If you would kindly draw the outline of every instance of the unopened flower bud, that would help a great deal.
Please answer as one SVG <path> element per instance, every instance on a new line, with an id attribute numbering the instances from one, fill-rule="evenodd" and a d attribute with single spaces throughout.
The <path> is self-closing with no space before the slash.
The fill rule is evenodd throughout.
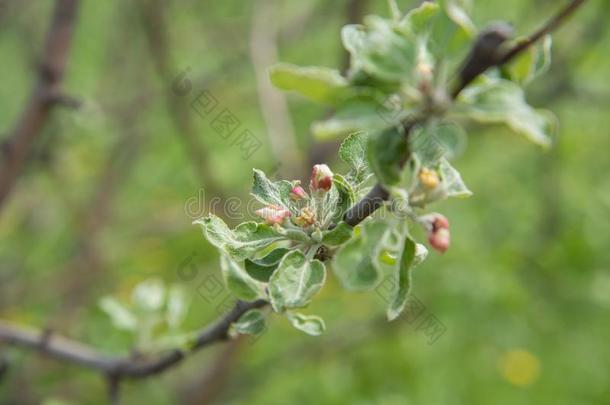
<path id="1" fill-rule="evenodd" d="M 446 217 L 441 214 L 433 213 L 420 217 L 421 222 L 428 232 L 428 241 L 432 247 L 443 254 L 450 246 L 450 239 L 449 222 Z"/>
<path id="2" fill-rule="evenodd" d="M 290 192 L 290 196 L 292 199 L 297 201 L 303 199 L 307 198 L 308 196 L 304 189 L 298 184 L 292 188 Z"/>
<path id="3" fill-rule="evenodd" d="M 418 177 L 420 182 L 424 187 L 425 189 L 430 190 L 434 189 L 440 184 L 440 179 L 436 171 L 425 168 L 422 168 L 419 172 Z"/>
<path id="4" fill-rule="evenodd" d="M 441 253 L 443 253 L 449 248 L 450 244 L 450 233 L 449 229 L 445 228 L 441 228 L 436 231 L 428 234 L 428 240 L 430 244 L 433 248 Z"/>
<path id="5" fill-rule="evenodd" d="M 311 190 L 314 192 L 320 191 L 324 192 L 328 192 L 332 186 L 332 182 L 333 174 L 329 167 L 325 164 L 316 164 L 313 168 L 311 176 L 310 185 Z"/>
<path id="6" fill-rule="evenodd" d="M 289 210 L 275 205 L 271 205 L 255 211 L 255 214 L 264 219 L 267 224 L 272 225 L 277 224 L 281 224 L 284 220 L 286 218 L 290 217 L 291 214 Z"/>

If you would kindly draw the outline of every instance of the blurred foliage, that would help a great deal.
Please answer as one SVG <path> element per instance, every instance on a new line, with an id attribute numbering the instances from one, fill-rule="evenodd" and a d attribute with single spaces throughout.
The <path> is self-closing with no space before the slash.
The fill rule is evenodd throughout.
<path id="1" fill-rule="evenodd" d="M 531 104 L 555 111 L 561 126 L 553 149 L 546 152 L 501 128 L 468 127 L 469 148 L 454 161 L 475 196 L 462 202 L 438 205 L 452 221 L 453 247 L 443 256 L 433 255 L 418 268 L 414 294 L 426 308 L 421 318 L 383 322 L 385 303 L 380 295 L 345 293 L 331 276 L 311 310 L 327 319 L 327 335 L 315 338 L 299 334 L 281 317 L 271 317 L 266 333 L 254 341 L 245 340 L 231 359 L 230 375 L 213 383 L 218 403 L 354 403 L 358 404 L 485 403 L 603 404 L 610 398 L 610 321 L 610 180 L 607 176 L 610 116 L 610 34 L 606 27 L 610 2 L 591 0 L 554 38 L 551 70 L 527 89 Z M 216 317 L 226 295 L 209 292 L 204 286 L 219 275 L 217 254 L 192 224 L 194 202 L 204 189 L 199 215 L 215 195 L 243 200 L 236 211 L 245 213 L 252 166 L 279 173 L 292 162 L 276 162 L 261 114 L 249 51 L 250 25 L 258 2 L 177 0 L 166 3 L 168 44 L 174 78 L 187 70 L 193 91 L 170 102 L 190 119 L 206 152 L 205 178 L 223 190 L 212 190 L 194 174 L 193 162 L 169 111 L 166 95 L 173 84 L 158 75 L 144 32 L 140 4 L 148 7 L 155 3 L 112 1 L 83 2 L 66 78 L 66 91 L 84 101 L 81 110 L 56 109 L 36 146 L 36 152 L 0 215 L 0 318 L 55 329 L 114 353 L 128 352 L 133 336 L 115 329 L 96 303 L 109 294 L 127 303 L 134 285 L 154 276 L 169 285 L 180 284 L 193 298 L 183 329 L 195 329 Z M 0 120 L 3 139 L 20 113 L 35 75 L 37 58 L 53 2 L 0 1 L 0 74 Z M 104 382 L 96 373 L 41 358 L 33 353 L 1 349 L 12 365 L 0 383 L 0 403 L 106 403 Z M 348 2 L 277 0 L 280 59 L 288 63 L 337 67 L 344 58 L 338 38 Z M 207 388 L 204 379 L 223 349 L 218 347 L 196 355 L 166 375 L 124 384 L 123 403 L 187 403 Z M 249 160 L 211 128 L 212 117 L 200 117 L 189 105 L 202 89 L 206 89 L 264 144 Z M 557 1 L 476 1 L 473 20 L 478 27 L 495 18 L 514 22 L 519 35 L 528 33 L 557 8 Z M 298 144 L 304 155 L 311 148 L 310 123 L 328 115 L 328 110 L 291 95 L 289 99 Z M 433 345 L 418 324 L 432 313 L 447 330 Z M 371 0 L 367 11 L 387 15 L 386 1 Z M 398 3 L 405 9 L 414 2 L 405 0 Z"/>

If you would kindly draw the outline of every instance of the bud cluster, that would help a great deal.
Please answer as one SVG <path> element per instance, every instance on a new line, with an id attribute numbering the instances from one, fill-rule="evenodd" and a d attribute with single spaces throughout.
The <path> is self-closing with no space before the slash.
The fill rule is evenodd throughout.
<path id="1" fill-rule="evenodd" d="M 331 190 L 333 183 L 333 173 L 326 164 L 317 164 L 313 167 L 309 185 L 313 198 L 305 191 L 301 185 L 300 181 L 294 181 L 290 190 L 289 196 L 292 203 L 288 202 L 289 207 L 274 205 L 269 205 L 256 211 L 255 214 L 265 220 L 268 225 L 289 225 L 285 222 L 294 216 L 290 212 L 299 212 L 292 219 L 291 223 L 299 227 L 304 228 L 315 225 L 320 218 L 319 210 L 320 204 L 323 204 L 323 197 Z"/>

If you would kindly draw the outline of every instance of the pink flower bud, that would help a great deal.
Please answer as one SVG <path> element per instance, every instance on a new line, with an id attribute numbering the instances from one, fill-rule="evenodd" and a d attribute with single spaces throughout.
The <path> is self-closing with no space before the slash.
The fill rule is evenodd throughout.
<path id="1" fill-rule="evenodd" d="M 310 185 L 311 190 L 315 192 L 320 190 L 324 192 L 328 192 L 332 186 L 332 182 L 333 174 L 329 167 L 325 164 L 316 164 L 313 168 L 311 176 Z"/>
<path id="2" fill-rule="evenodd" d="M 266 223 L 270 225 L 279 224 L 283 222 L 285 218 L 290 217 L 291 214 L 289 210 L 275 205 L 271 205 L 255 211 L 255 214 L 264 219 Z"/>
<path id="3" fill-rule="evenodd" d="M 432 232 L 428 234 L 428 241 L 433 248 L 441 253 L 443 253 L 449 248 L 450 244 L 450 233 L 449 229 L 445 228 L 439 228 L 436 232 Z"/>
<path id="4" fill-rule="evenodd" d="M 294 200 L 299 200 L 304 199 L 308 197 L 306 192 L 305 191 L 300 185 L 296 185 L 291 189 L 290 193 L 290 197 Z"/>
<path id="5" fill-rule="evenodd" d="M 433 213 L 420 217 L 421 222 L 428 232 L 428 241 L 432 247 L 443 254 L 450 246 L 450 239 L 449 222 L 446 217 L 441 214 Z"/>

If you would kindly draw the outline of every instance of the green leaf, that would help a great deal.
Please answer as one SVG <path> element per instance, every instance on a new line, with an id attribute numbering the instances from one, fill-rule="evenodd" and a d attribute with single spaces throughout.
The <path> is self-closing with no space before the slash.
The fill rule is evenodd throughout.
<path id="1" fill-rule="evenodd" d="M 367 155 L 370 166 L 376 176 L 378 181 L 385 185 L 394 185 L 400 181 L 402 172 L 400 162 L 407 157 L 408 151 L 408 144 L 405 136 L 395 128 L 390 128 L 384 131 L 369 135 L 367 151 Z"/>
<path id="2" fill-rule="evenodd" d="M 349 52 L 352 59 L 351 61 L 352 69 L 360 67 L 356 65 L 360 62 L 358 58 L 361 51 L 365 45 L 367 35 L 365 28 L 361 25 L 354 24 L 344 25 L 341 31 L 341 37 L 344 48 Z"/>
<path id="3" fill-rule="evenodd" d="M 539 76 L 547 71 L 550 66 L 551 60 L 551 54 L 552 38 L 548 34 L 544 39 L 535 46 L 531 47 L 521 54 L 511 63 L 503 69 L 503 73 L 511 80 L 522 85 L 526 85 Z"/>
<path id="4" fill-rule="evenodd" d="M 269 280 L 269 292 L 272 305 L 275 311 L 280 312 L 288 308 L 300 308 L 309 304 L 311 297 L 319 291 L 323 285 L 325 280 L 325 267 L 323 263 L 318 260 L 309 261 L 302 252 L 295 250 L 284 256 L 278 267 Z"/>
<path id="5" fill-rule="evenodd" d="M 458 0 L 439 0 L 440 9 L 423 28 L 422 35 L 427 35 L 427 42 L 433 55 L 438 60 L 442 60 L 449 64 L 448 69 L 453 70 L 461 62 L 465 54 L 469 49 L 475 34 L 474 26 L 470 20 L 465 10 Z"/>
<path id="6" fill-rule="evenodd" d="M 387 310 L 387 316 L 390 321 L 396 319 L 404 309 L 412 284 L 411 275 L 413 267 L 425 259 L 427 252 L 426 248 L 422 245 L 417 244 L 405 233 L 404 238 L 404 242 L 396 263 L 396 278 L 397 284 Z"/>
<path id="7" fill-rule="evenodd" d="M 258 259 L 245 259 L 245 270 L 251 277 L 259 281 L 268 282 L 273 272 L 278 266 L 280 261 L 286 253 L 287 253 L 291 250 L 284 248 L 277 248 L 262 258 Z"/>
<path id="8" fill-rule="evenodd" d="M 415 65 L 416 49 L 413 39 L 405 35 L 399 31 L 391 20 L 387 20 L 377 16 L 366 16 L 364 22 L 367 30 L 367 34 L 364 45 L 361 49 L 359 57 L 361 61 L 362 70 L 373 77 L 383 81 L 394 83 L 408 82 L 412 74 Z"/>
<path id="9" fill-rule="evenodd" d="M 251 222 L 242 223 L 233 230 L 229 229 L 222 219 L 214 215 L 211 215 L 207 217 L 193 222 L 201 225 L 207 240 L 223 252 L 227 253 L 233 258 L 237 260 L 243 259 L 250 256 L 255 252 L 277 241 L 287 238 L 289 235 L 280 233 L 272 227 L 266 224 Z"/>
<path id="10" fill-rule="evenodd" d="M 292 187 L 292 183 L 284 180 L 277 182 L 273 182 L 269 180 L 263 171 L 257 169 L 253 169 L 253 184 L 251 194 L 255 199 L 265 205 L 274 205 L 286 207 L 290 207 L 290 199 L 289 194 Z"/>
<path id="11" fill-rule="evenodd" d="M 334 105 L 338 105 L 350 96 L 353 92 L 349 85 L 348 81 L 336 70 L 322 67 L 301 67 L 289 64 L 282 63 L 274 66 L 270 69 L 270 75 L 272 83 L 277 87 L 283 90 L 292 90 L 314 101 Z"/>
<path id="12" fill-rule="evenodd" d="M 166 294 L 165 286 L 161 280 L 156 278 L 152 278 L 139 283 L 132 292 L 132 301 L 135 307 L 141 310 L 152 312 L 158 311 L 162 307 L 165 300 L 165 292 Z"/>
<path id="13" fill-rule="evenodd" d="M 177 329 L 182 323 L 187 313 L 188 305 L 186 296 L 183 288 L 175 285 L 169 288 L 167 301 L 166 318 L 166 322 L 171 329 Z"/>
<path id="14" fill-rule="evenodd" d="M 259 335 L 265 330 L 266 324 L 265 320 L 265 316 L 262 311 L 255 309 L 251 309 L 245 313 L 235 322 L 231 326 L 232 331 L 240 334 Z"/>
<path id="15" fill-rule="evenodd" d="M 523 90 L 517 84 L 507 80 L 495 78 L 484 77 L 464 90 L 459 98 L 460 110 L 470 118 L 483 123 L 503 123 L 509 126 L 513 131 L 526 135 L 531 141 L 547 148 L 551 145 L 551 140 L 555 125 L 555 120 L 549 113 L 538 111 L 528 105 L 525 99 Z"/>
<path id="16" fill-rule="evenodd" d="M 454 158 L 458 155 L 465 149 L 466 135 L 461 126 L 451 122 L 445 122 L 434 120 L 423 126 L 419 126 L 414 129 L 408 140 L 409 144 L 409 150 L 417 155 L 422 165 L 429 167 L 437 164 L 440 159 L 444 157 L 448 159 Z"/>
<path id="17" fill-rule="evenodd" d="M 387 226 L 385 222 L 369 220 L 357 228 L 352 239 L 346 242 L 336 253 L 333 259 L 332 270 L 342 286 L 346 289 L 352 291 L 367 291 L 372 289 L 377 285 L 380 280 L 380 275 L 379 270 L 372 259 L 377 245 L 382 238 Z"/>
<path id="18" fill-rule="evenodd" d="M 354 205 L 356 199 L 354 191 L 350 183 L 342 176 L 336 173 L 333 177 L 333 182 L 337 195 L 336 201 L 334 203 L 333 216 L 332 221 L 337 222 L 341 220 L 344 214 L 348 209 Z"/>
<path id="19" fill-rule="evenodd" d="M 441 158 L 439 165 L 439 169 L 441 177 L 443 190 L 447 197 L 451 197 L 464 198 L 469 197 L 473 194 L 465 185 L 458 171 L 454 168 L 451 165 L 445 158 Z"/>
<path id="20" fill-rule="evenodd" d="M 261 284 L 249 276 L 240 264 L 223 254 L 220 259 L 222 274 L 228 288 L 236 297 L 245 301 L 252 301 L 264 296 L 263 292 L 264 290 Z"/>
<path id="21" fill-rule="evenodd" d="M 415 35 L 426 33 L 433 22 L 433 18 L 437 16 L 440 10 L 438 4 L 431 2 L 425 2 L 418 7 L 410 11 L 404 16 L 399 25 L 401 29 L 406 30 Z"/>
<path id="22" fill-rule="evenodd" d="M 323 319 L 317 316 L 313 315 L 304 315 L 299 313 L 291 312 L 287 312 L 286 315 L 289 320 L 294 327 L 312 336 L 318 336 L 322 334 L 326 330 L 325 324 Z"/>
<path id="23" fill-rule="evenodd" d="M 442 0 L 445 9 L 447 14 L 451 19 L 457 25 L 472 38 L 476 33 L 476 29 L 473 23 L 467 13 L 464 0 Z"/>
<path id="24" fill-rule="evenodd" d="M 120 302 L 112 297 L 108 296 L 102 298 L 99 303 L 100 308 L 109 316 L 114 326 L 118 329 L 130 331 L 134 331 L 137 329 L 138 323 L 136 316 L 126 307 Z"/>
<path id="25" fill-rule="evenodd" d="M 322 244 L 331 247 L 335 247 L 339 246 L 348 241 L 351 237 L 353 233 L 353 228 L 349 225 L 342 221 L 336 227 L 331 230 L 323 231 Z"/>
<path id="26" fill-rule="evenodd" d="M 367 141 L 368 137 L 365 132 L 356 132 L 351 134 L 343 140 L 339 150 L 339 155 L 341 159 L 349 165 L 351 171 L 350 175 L 358 182 L 363 180 L 369 170 L 366 155 Z"/>
<path id="27" fill-rule="evenodd" d="M 316 138 L 323 140 L 344 137 L 355 132 L 366 131 L 371 131 L 386 128 L 394 123 L 388 119 L 383 118 L 396 116 L 395 122 L 399 122 L 401 117 L 389 111 L 382 104 L 375 104 L 368 102 L 351 102 L 341 106 L 332 117 L 326 120 L 314 122 L 311 128 L 312 132 Z"/>

